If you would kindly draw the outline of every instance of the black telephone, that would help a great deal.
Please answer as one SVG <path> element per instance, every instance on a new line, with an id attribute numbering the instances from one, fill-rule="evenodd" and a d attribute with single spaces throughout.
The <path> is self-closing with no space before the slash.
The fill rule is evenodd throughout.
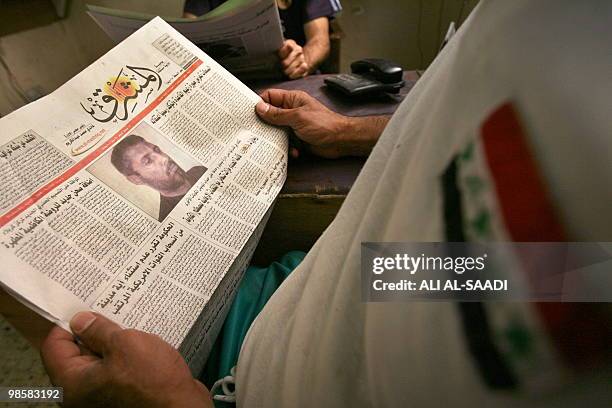
<path id="1" fill-rule="evenodd" d="M 402 67 L 388 60 L 382 59 L 369 58 L 356 61 L 351 64 L 351 74 L 340 74 L 329 77 L 324 80 L 328 87 L 338 90 L 347 95 L 352 96 L 360 96 L 384 93 L 398 93 L 400 89 L 405 85 L 402 79 L 403 71 Z"/>

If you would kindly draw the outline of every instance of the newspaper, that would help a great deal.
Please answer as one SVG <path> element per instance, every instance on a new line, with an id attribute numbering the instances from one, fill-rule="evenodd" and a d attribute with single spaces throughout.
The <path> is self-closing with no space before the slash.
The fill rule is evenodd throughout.
<path id="1" fill-rule="evenodd" d="M 276 53 L 284 43 L 279 14 L 275 0 L 230 0 L 198 19 L 164 17 L 166 21 L 182 34 L 233 73 L 239 76 L 275 77 L 281 74 Z M 153 16 L 144 14 L 88 5 L 89 13 L 98 24 L 114 41 L 119 42 L 123 40 L 150 20 Z"/>
<path id="2" fill-rule="evenodd" d="M 69 319 L 80 310 L 94 310 L 125 326 L 154 333 L 182 351 L 189 361 L 199 352 L 198 361 L 190 364 L 195 372 L 200 368 L 220 326 L 236 286 L 250 258 L 271 207 L 286 178 L 287 131 L 264 124 L 253 111 L 259 97 L 161 19 L 155 18 L 58 90 L 0 120 L 0 281 L 5 289 L 41 315 L 67 329 Z"/>

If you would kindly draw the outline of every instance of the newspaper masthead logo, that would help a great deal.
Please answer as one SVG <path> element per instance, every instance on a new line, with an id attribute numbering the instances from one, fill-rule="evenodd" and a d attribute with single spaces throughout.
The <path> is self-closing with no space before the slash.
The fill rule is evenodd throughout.
<path id="1" fill-rule="evenodd" d="M 111 121 L 125 121 L 136 108 L 140 102 L 140 96 L 144 94 L 143 104 L 146 105 L 152 94 L 160 90 L 162 83 L 161 76 L 155 71 L 149 68 L 126 65 L 122 67 L 118 74 L 112 77 L 100 88 L 96 88 L 86 100 L 80 103 L 81 107 L 95 120 L 103 123 Z"/>

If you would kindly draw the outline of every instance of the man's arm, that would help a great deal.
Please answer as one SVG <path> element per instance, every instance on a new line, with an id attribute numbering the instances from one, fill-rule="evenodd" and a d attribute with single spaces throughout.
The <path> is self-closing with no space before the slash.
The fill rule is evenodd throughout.
<path id="1" fill-rule="evenodd" d="M 271 124 L 291 127 L 297 136 L 306 143 L 309 150 L 320 157 L 335 158 L 346 156 L 367 156 L 376 143 L 391 116 L 350 117 L 341 115 L 330 110 L 314 98 L 301 91 L 290 91 L 275 89 L 270 89 L 261 94 L 263 101 L 257 105 L 256 110 L 259 116 L 265 121 Z M 299 152 L 292 150 L 292 156 L 297 156 Z"/>
<path id="2" fill-rule="evenodd" d="M 310 21 L 303 25 L 306 39 L 306 43 L 303 48 L 306 62 L 308 66 L 308 74 L 313 73 L 324 60 L 328 57 L 330 50 L 329 25 L 329 19 L 326 17 L 321 17 Z"/>

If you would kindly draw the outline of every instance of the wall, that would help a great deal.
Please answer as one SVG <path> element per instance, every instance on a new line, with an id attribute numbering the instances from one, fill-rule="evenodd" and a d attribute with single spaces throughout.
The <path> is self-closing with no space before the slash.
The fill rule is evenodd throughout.
<path id="1" fill-rule="evenodd" d="M 87 14 L 85 4 L 92 4 L 129 10 L 142 9 L 142 0 L 71 0 L 66 18 L 48 24 L 9 34 L 0 37 L 0 116 L 5 115 L 37 97 L 51 92 L 67 81 L 110 49 L 114 44 Z M 165 0 L 154 7 L 149 7 L 149 11 L 165 15 L 179 15 L 183 0 Z M 0 25 L 12 16 L 0 7 Z M 25 13 L 31 8 L 24 1 Z"/>
<path id="2" fill-rule="evenodd" d="M 451 21 L 463 22 L 477 3 L 477 0 L 342 0 L 343 11 L 338 20 L 346 36 L 342 42 L 341 55 L 341 71 L 348 71 L 350 62 L 367 57 L 380 57 L 394 60 L 406 69 L 425 69 L 434 58 L 445 35 Z"/>

